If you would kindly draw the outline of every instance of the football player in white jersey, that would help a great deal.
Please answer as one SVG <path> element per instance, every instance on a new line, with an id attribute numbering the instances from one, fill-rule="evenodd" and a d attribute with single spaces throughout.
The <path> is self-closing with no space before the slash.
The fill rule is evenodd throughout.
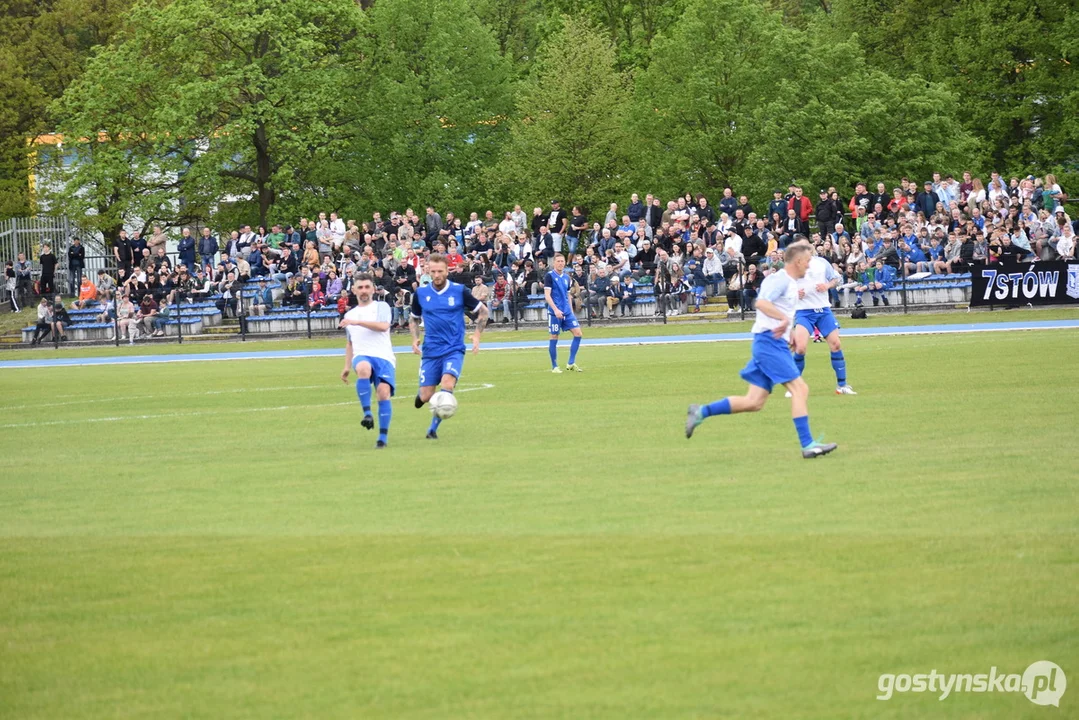
<path id="1" fill-rule="evenodd" d="M 814 439 L 810 431 L 807 404 L 809 389 L 794 363 L 788 344 L 798 296 L 797 280 L 804 276 L 812 255 L 811 249 L 805 244 L 795 243 L 786 248 L 783 269 L 768 276 L 761 285 L 756 306 L 756 320 L 751 331 L 753 335 L 751 360 L 739 374 L 749 385 L 746 395 L 727 397 L 706 405 L 689 405 L 685 428 L 687 438 L 691 437 L 698 426 L 709 416 L 761 411 L 775 385 L 783 384 L 792 395 L 792 417 L 799 439 L 803 458 L 809 459 L 830 453 L 837 448 L 836 444 Z"/>
<path id="2" fill-rule="evenodd" d="M 341 374 L 341 380 L 347 384 L 352 370 L 356 372 L 356 391 L 364 413 L 361 425 L 368 430 L 373 429 L 374 421 L 371 411 L 372 385 L 377 393 L 379 426 L 379 436 L 375 448 L 385 448 L 392 414 L 391 399 L 395 390 L 395 358 L 390 337 L 391 309 L 387 303 L 373 300 L 374 284 L 370 274 L 362 273 L 355 276 L 352 288 L 358 304 L 346 313 L 338 326 L 346 330 L 347 340 L 345 355 L 345 366 Z"/>
<path id="3" fill-rule="evenodd" d="M 857 395 L 847 382 L 846 362 L 841 346 L 838 323 L 832 311 L 828 292 L 839 285 L 842 279 L 829 262 L 815 254 L 815 248 L 803 239 L 797 244 L 803 244 L 814 253 L 805 275 L 797 281 L 798 289 L 798 301 L 796 306 L 795 325 L 792 334 L 794 361 L 800 373 L 804 371 L 806 348 L 814 329 L 818 330 L 827 342 L 831 352 L 831 362 L 837 378 L 836 395 Z"/>

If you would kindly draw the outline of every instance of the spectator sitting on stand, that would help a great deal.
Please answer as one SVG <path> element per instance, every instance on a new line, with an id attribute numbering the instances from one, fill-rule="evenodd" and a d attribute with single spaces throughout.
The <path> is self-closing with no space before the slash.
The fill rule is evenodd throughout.
<path id="1" fill-rule="evenodd" d="M 321 286 L 321 283 L 317 280 L 313 280 L 312 288 L 308 296 L 308 303 L 307 303 L 311 310 L 317 310 L 321 309 L 325 302 L 326 298 Z"/>
<path id="2" fill-rule="evenodd" d="M 268 287 L 267 278 L 260 278 L 258 282 L 258 290 L 252 300 L 251 309 L 252 314 L 258 316 L 262 316 L 268 313 L 273 307 L 273 295 L 272 290 Z"/>
<path id="3" fill-rule="evenodd" d="M 88 276 L 83 276 L 81 284 L 79 288 L 78 297 L 72 304 L 72 309 L 84 309 L 92 302 L 97 300 L 98 291 Z"/>

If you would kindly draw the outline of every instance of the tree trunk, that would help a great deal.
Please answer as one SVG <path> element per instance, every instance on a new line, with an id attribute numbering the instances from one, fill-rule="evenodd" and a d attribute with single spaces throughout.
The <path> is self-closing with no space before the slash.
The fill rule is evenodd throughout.
<path id="1" fill-rule="evenodd" d="M 274 203 L 275 195 L 272 183 L 272 164 L 268 146 L 268 141 L 264 124 L 260 121 L 257 126 L 254 137 L 254 143 L 256 151 L 256 185 L 258 194 L 259 212 L 259 223 L 266 227 L 269 209 Z"/>

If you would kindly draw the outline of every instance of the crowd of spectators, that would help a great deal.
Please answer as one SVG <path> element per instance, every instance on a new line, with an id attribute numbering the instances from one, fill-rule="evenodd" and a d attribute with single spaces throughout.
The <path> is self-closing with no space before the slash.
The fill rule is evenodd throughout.
<path id="1" fill-rule="evenodd" d="M 122 231 L 111 243 L 116 274 L 100 270 L 94 283 L 83 275 L 85 252 L 77 242 L 68 249 L 69 287 L 79 308 L 96 298 L 131 341 L 137 332 L 161 335 L 169 306 L 179 298 L 215 302 L 226 316 L 264 315 L 276 304 L 299 309 L 348 311 L 352 278 L 358 271 L 373 275 L 377 296 L 392 305 L 394 327 L 405 327 L 412 293 L 430 281 L 425 264 L 433 252 L 446 256 L 452 280 L 467 283 L 497 314 L 502 323 L 511 322 L 542 290 L 542 279 L 555 252 L 567 254 L 575 308 L 596 317 L 631 313 L 640 285 L 651 285 L 659 313 L 698 312 L 709 297 L 726 296 L 729 312 L 751 308 L 763 278 L 782 267 L 782 249 L 805 236 L 857 293 L 887 304 L 886 291 L 902 276 L 966 272 L 973 263 L 1007 260 L 1074 258 L 1076 225 L 1065 210 L 1065 196 L 1053 175 L 1006 179 L 994 172 L 987 183 L 964 172 L 961 180 L 937 173 L 922 183 L 904 177 L 897 187 L 859 182 L 847 198 L 834 187 L 820 188 L 815 201 L 797 184 L 776 191 L 762 212 L 728 187 L 715 205 L 705 195 L 689 193 L 669 200 L 632 194 L 624 209 L 616 201 L 597 213 L 553 200 L 546 209 L 471 212 L 467 218 L 427 207 L 421 216 L 409 208 L 359 222 L 324 213 L 293 225 L 245 226 L 218 235 L 210 228 L 182 228 L 175 254 L 166 252 L 169 236 L 157 225 L 148 238 Z M 31 265 L 22 254 L 7 266 L 7 286 L 13 309 L 26 297 L 31 281 Z M 38 294 L 53 294 L 56 258 L 46 245 L 39 258 Z M 243 295 L 252 280 L 258 288 L 253 299 Z M 272 279 L 281 285 L 276 296 L 267 285 Z"/>

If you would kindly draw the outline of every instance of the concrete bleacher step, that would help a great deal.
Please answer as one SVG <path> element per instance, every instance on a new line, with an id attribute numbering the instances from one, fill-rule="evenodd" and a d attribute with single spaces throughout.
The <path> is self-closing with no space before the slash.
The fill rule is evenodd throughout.
<path id="1" fill-rule="evenodd" d="M 231 319 L 225 321 L 220 325 L 203 328 L 203 335 L 223 335 L 236 334 L 240 332 L 239 325 L 237 321 Z"/>
<path id="2" fill-rule="evenodd" d="M 0 335 L 0 345 L 11 345 L 20 344 L 23 342 L 21 333 L 8 333 L 6 334 Z"/>

